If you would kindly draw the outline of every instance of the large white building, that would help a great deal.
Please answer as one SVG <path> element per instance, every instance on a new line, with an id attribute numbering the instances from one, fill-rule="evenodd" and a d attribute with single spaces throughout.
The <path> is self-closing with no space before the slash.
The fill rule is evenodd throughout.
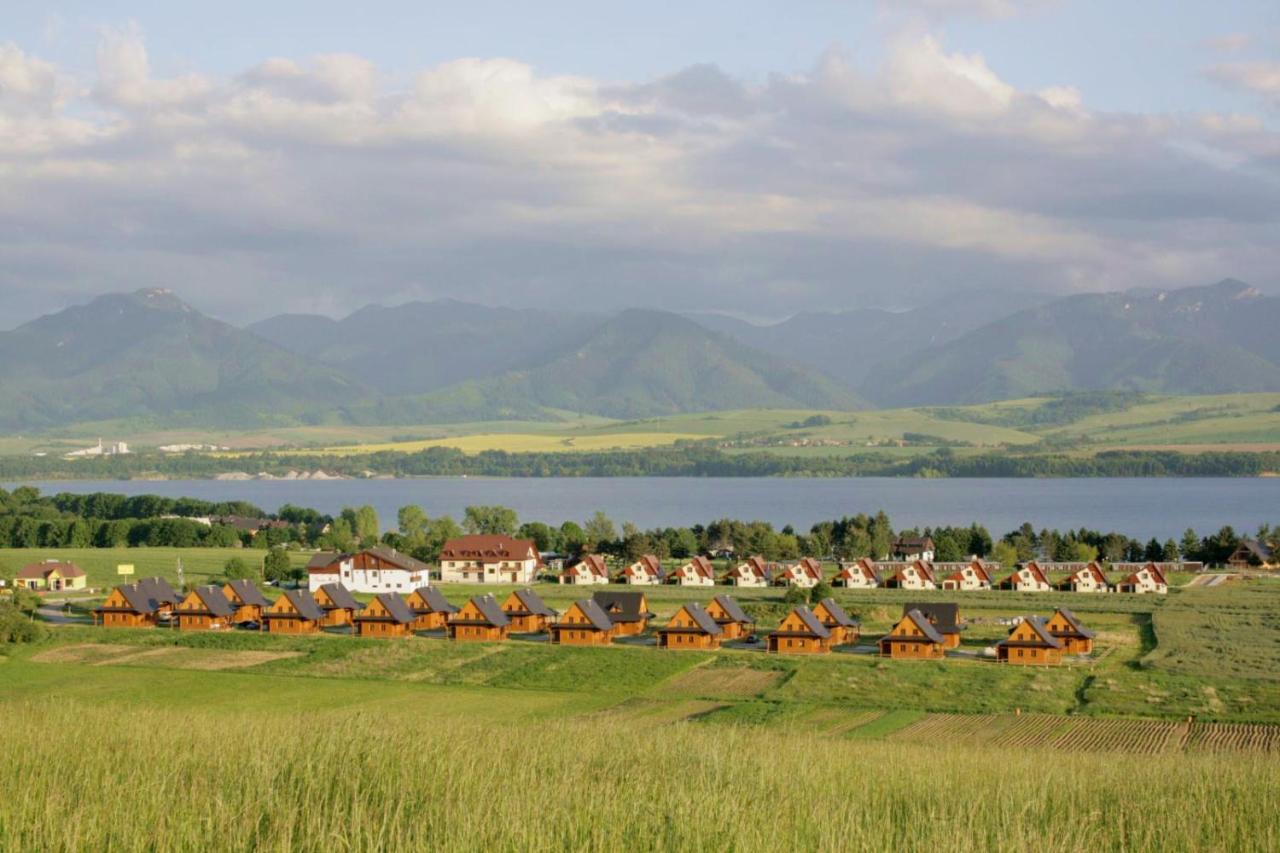
<path id="1" fill-rule="evenodd" d="M 340 583 L 350 591 L 365 593 L 400 592 L 406 594 L 430 583 L 430 567 L 419 560 L 390 548 L 377 547 L 350 554 L 323 552 L 316 554 L 307 566 L 310 591 L 314 592 L 328 583 Z"/>
<path id="2" fill-rule="evenodd" d="M 469 535 L 446 541 L 440 560 L 442 582 L 532 584 L 542 563 L 538 551 L 532 540 L 518 539 L 500 535 Z"/>

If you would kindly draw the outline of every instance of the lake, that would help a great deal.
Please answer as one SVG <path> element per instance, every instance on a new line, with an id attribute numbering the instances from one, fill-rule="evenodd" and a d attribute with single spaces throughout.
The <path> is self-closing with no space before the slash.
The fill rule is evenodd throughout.
<path id="1" fill-rule="evenodd" d="M 514 508 L 522 519 L 558 524 L 568 519 L 580 522 L 601 509 L 617 522 L 630 521 L 643 528 L 704 523 L 720 518 L 766 521 L 805 530 L 817 521 L 884 510 L 897 528 L 982 523 L 997 537 L 1029 520 L 1036 527 L 1087 528 L 1120 532 L 1137 538 L 1178 538 L 1188 526 L 1203 534 L 1230 523 L 1239 532 L 1252 533 L 1261 523 L 1280 524 L 1280 478 L 909 479 L 895 478 L 428 478 L 383 480 L 287 481 L 282 480 L 62 481 L 28 483 L 45 493 L 97 491 L 191 497 L 212 501 L 246 500 L 271 512 L 287 502 L 335 514 L 347 505 L 374 505 L 385 528 L 394 526 L 398 507 L 418 503 L 430 516 L 450 515 L 459 520 L 466 505 L 500 504 Z"/>

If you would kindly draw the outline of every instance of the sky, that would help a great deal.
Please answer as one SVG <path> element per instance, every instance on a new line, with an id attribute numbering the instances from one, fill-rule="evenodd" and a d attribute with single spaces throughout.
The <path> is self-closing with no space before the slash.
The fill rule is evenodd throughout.
<path id="1" fill-rule="evenodd" d="M 1232 276 L 1280 293 L 1280 5 L 1271 0 L 1174 4 L 1152 0 L 809 0 L 619 4 L 549 0 L 536 4 L 367 2 L 359 8 L 320 0 L 205 4 L 96 0 L 23 4 L 0 15 L 0 329 L 109 291 L 167 286 L 199 308 L 239 324 L 288 310 L 341 316 L 366 304 L 447 297 L 498 305 L 609 309 L 633 306 L 775 318 L 802 311 L 911 306 L 970 289 L 1014 289 L 1057 293 L 1198 285 Z"/>

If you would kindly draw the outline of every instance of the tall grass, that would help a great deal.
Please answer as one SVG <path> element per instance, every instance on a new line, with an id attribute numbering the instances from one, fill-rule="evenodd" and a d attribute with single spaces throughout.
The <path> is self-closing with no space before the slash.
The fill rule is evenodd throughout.
<path id="1" fill-rule="evenodd" d="M 1274 757 L 1140 757 L 983 751 L 940 745 L 889 744 L 686 724 L 639 730 L 603 720 L 567 721 L 539 727 L 432 718 L 425 709 L 384 715 L 349 710 L 288 716 L 273 712 L 208 714 L 147 709 L 127 713 L 86 704 L 42 700 L 6 704 L 6 758 L 0 768 L 0 850 L 285 849 L 314 850 L 459 849 L 469 850 L 662 849 L 1083 850 L 1276 849 L 1280 843 L 1273 805 L 1280 800 L 1280 777 Z"/>

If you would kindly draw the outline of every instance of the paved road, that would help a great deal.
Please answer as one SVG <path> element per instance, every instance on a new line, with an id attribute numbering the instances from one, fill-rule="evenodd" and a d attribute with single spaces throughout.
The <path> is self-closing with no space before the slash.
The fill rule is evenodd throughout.
<path id="1" fill-rule="evenodd" d="M 64 606 L 68 599 L 47 600 L 37 608 L 36 613 L 41 619 L 51 624 L 59 625 L 90 624 L 92 620 L 84 616 L 78 615 L 67 615 L 63 610 Z"/>

